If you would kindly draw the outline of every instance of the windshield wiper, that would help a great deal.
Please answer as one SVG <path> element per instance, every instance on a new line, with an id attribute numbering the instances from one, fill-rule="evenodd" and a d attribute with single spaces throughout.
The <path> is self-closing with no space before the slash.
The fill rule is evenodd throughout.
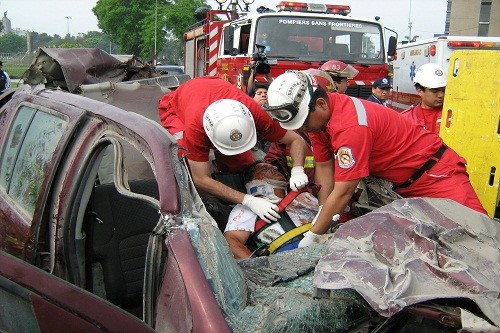
<path id="1" fill-rule="evenodd" d="M 312 64 L 313 63 L 309 60 L 304 60 L 297 56 L 274 56 L 271 58 L 278 59 L 295 60 L 301 61 L 310 64 Z"/>

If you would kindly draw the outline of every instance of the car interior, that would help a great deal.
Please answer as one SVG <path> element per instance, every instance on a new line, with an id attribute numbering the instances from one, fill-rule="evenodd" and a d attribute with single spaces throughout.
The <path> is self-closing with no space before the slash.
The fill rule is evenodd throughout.
<path id="1" fill-rule="evenodd" d="M 75 235 L 75 252 L 80 264 L 77 268 L 80 282 L 89 291 L 103 298 L 142 319 L 144 273 L 149 237 L 160 219 L 159 208 L 151 203 L 159 199 L 158 186 L 148 162 L 133 146 L 122 140 L 110 140 L 110 144 L 100 152 L 90 168 L 87 182 L 89 189 L 83 190 L 82 201 L 83 217 L 77 224 Z M 118 178 L 128 178 L 123 189 Z M 125 166 L 123 170 L 119 170 L 121 165 Z M 117 177 L 122 172 L 126 175 Z M 143 195 L 150 199 L 145 201 Z"/>

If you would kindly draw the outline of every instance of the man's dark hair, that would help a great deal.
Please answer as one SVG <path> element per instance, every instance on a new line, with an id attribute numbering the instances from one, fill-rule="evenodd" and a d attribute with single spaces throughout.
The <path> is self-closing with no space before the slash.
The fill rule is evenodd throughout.
<path id="1" fill-rule="evenodd" d="M 258 89 L 264 89 L 268 90 L 269 88 L 269 83 L 265 82 L 255 82 L 251 89 L 249 90 L 248 95 L 253 98 L 255 96 L 257 88 Z"/>
<path id="2" fill-rule="evenodd" d="M 327 99 L 328 97 L 327 92 L 320 86 L 318 86 L 316 90 L 314 92 L 312 96 L 308 106 L 309 112 L 314 109 L 314 107 L 318 98 L 322 98 Z"/>
<path id="3" fill-rule="evenodd" d="M 416 84 L 414 85 L 416 89 L 416 90 L 420 90 L 425 91 L 426 87 L 425 87 L 418 83 L 414 83 Z"/>

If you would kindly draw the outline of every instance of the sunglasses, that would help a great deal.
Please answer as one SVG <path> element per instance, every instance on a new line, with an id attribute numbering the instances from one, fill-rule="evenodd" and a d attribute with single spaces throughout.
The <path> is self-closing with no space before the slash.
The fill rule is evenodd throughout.
<path id="1" fill-rule="evenodd" d="M 274 119 L 278 120 L 279 122 L 284 123 L 291 121 L 298 114 L 300 105 L 306 93 L 308 90 L 311 97 L 313 93 L 313 89 L 307 78 L 306 74 L 297 71 L 296 73 L 301 82 L 298 93 L 296 94 L 292 103 L 288 103 L 277 106 L 271 106 L 266 102 L 263 107 L 270 115 Z"/>

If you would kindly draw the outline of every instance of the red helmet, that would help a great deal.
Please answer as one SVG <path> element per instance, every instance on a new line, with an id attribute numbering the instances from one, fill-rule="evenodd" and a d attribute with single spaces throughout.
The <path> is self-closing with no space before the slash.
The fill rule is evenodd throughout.
<path id="1" fill-rule="evenodd" d="M 309 75 L 310 80 L 311 78 L 311 83 L 313 87 L 321 86 L 324 90 L 331 92 L 335 91 L 334 90 L 334 86 L 333 81 L 330 75 L 325 71 L 321 69 L 317 69 L 312 68 L 301 71 Z"/>
<path id="2" fill-rule="evenodd" d="M 359 71 L 352 66 L 341 61 L 335 60 L 330 60 L 323 64 L 320 68 L 320 69 L 325 71 L 327 72 L 333 77 L 349 78 L 351 79 L 355 77 L 359 72 Z"/>

